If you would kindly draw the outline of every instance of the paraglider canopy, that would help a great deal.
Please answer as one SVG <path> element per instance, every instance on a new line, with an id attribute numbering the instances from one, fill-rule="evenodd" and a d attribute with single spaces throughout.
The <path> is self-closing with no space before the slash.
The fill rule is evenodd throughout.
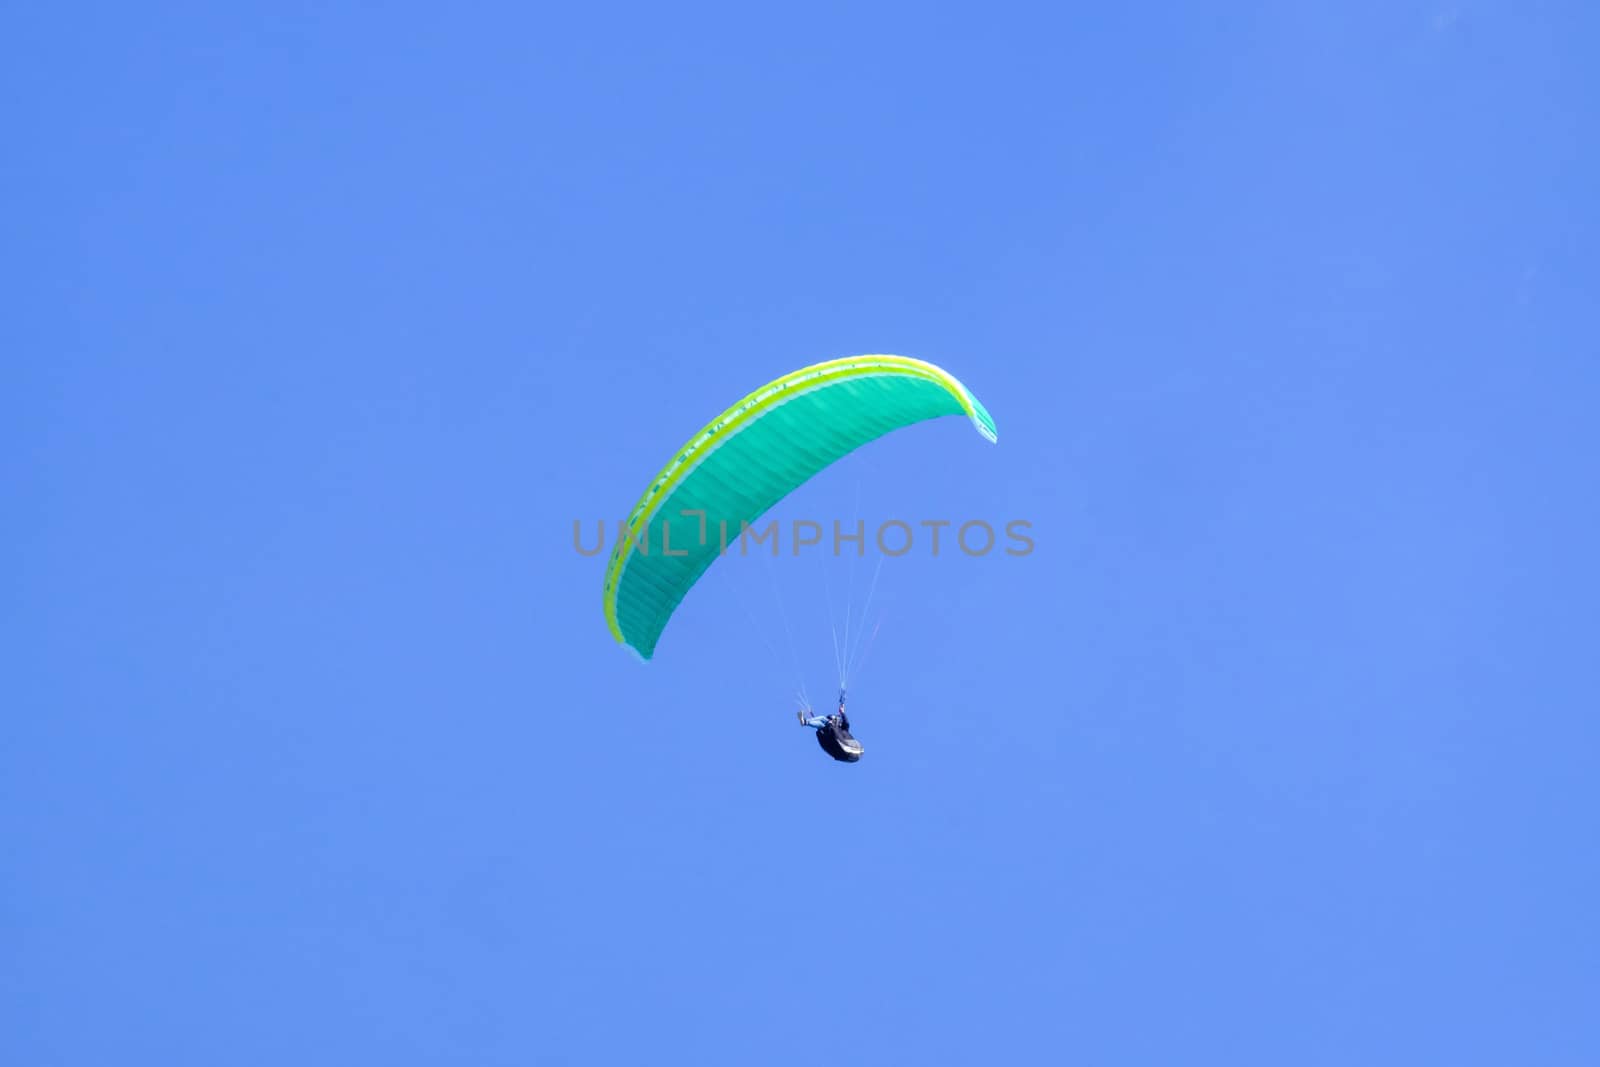
<path id="1" fill-rule="evenodd" d="M 689 441 L 659 473 L 627 519 L 626 530 L 612 553 L 604 583 L 604 616 L 614 639 L 647 660 L 681 600 L 730 541 L 738 541 L 743 524 L 755 521 L 786 495 L 850 451 L 901 427 L 945 415 L 965 415 L 985 440 L 997 441 L 996 423 L 960 381 L 934 364 L 894 355 L 865 355 L 815 364 L 774 380 L 727 409 Z"/>

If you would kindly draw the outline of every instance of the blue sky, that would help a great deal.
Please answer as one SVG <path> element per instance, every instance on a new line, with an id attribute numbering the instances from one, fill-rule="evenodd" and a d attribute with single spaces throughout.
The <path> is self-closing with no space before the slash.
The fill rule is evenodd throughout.
<path id="1" fill-rule="evenodd" d="M 1589 4 L 1399 3 L 1329 5 L 676 7 L 107 5 L 9 11 L 0 81 L 7 108 L 0 437 L 5 489 L 0 850 L 0 1061 L 10 1064 L 1593 1063 L 1600 1059 L 1595 676 L 1600 372 L 1596 16 Z M 911 555 L 882 569 L 883 630 L 851 693 L 863 762 L 834 765 L 794 722 L 783 614 L 814 697 L 833 682 L 827 601 L 861 594 L 872 562 L 727 560 L 688 598 L 648 666 L 611 643 L 600 614 L 603 562 L 572 551 L 572 521 L 621 518 L 674 447 L 726 404 L 780 373 L 833 356 L 887 351 L 933 360 L 965 380 L 1000 423 L 997 448 L 955 418 L 913 427 L 830 469 L 781 506 L 781 515 L 844 515 L 1034 523 L 1037 551 L 1024 559 Z"/>

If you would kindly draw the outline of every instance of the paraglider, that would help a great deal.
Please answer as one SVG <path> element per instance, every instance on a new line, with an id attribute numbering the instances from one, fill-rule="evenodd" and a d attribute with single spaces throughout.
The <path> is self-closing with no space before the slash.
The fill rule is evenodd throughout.
<path id="1" fill-rule="evenodd" d="M 850 732 L 849 720 L 845 710 L 845 694 L 841 692 L 837 711 L 831 715 L 808 717 L 803 709 L 797 713 L 800 723 L 815 730 L 819 744 L 833 759 L 843 762 L 858 762 L 865 749 Z"/>
<path id="2" fill-rule="evenodd" d="M 934 364 L 895 355 L 864 355 L 819 363 L 782 376 L 742 398 L 699 431 L 663 467 L 628 516 L 609 559 L 603 590 L 604 617 L 613 638 L 642 660 L 649 660 L 679 604 L 734 538 L 800 485 L 853 450 L 900 428 L 944 415 L 965 415 L 985 440 L 997 442 L 995 420 L 959 380 Z M 850 734 L 842 696 L 836 714 L 802 722 L 816 729 L 819 743 L 835 760 L 858 761 L 863 748 Z"/>

